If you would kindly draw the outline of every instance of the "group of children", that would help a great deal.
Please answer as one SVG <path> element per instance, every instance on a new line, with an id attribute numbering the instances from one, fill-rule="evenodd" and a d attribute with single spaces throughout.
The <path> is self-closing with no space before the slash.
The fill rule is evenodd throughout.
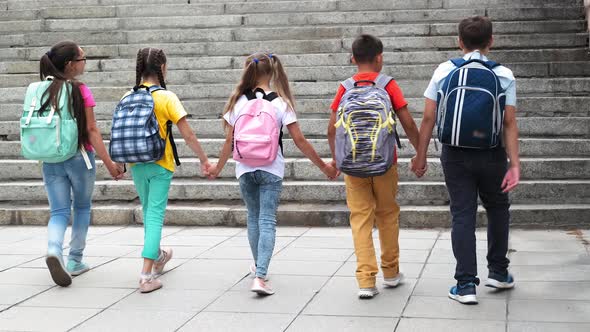
<path id="1" fill-rule="evenodd" d="M 25 114 L 34 108 L 40 116 L 68 111 L 76 121 L 78 132 L 78 148 L 68 160 L 43 163 L 43 176 L 51 210 L 48 231 L 48 252 L 46 260 L 52 278 L 58 285 L 69 286 L 72 277 L 90 269 L 82 260 L 90 216 L 91 197 L 96 176 L 94 154 L 99 157 L 115 180 L 122 179 L 126 167 L 120 156 L 128 152 L 124 144 L 117 148 L 117 137 L 137 129 L 116 116 L 130 109 L 139 114 L 144 110 L 156 117 L 157 139 L 163 150 L 156 160 L 128 164 L 143 208 L 144 231 L 143 266 L 139 279 L 139 289 L 143 294 L 161 288 L 163 283 L 158 278 L 173 255 L 172 249 L 159 247 L 171 180 L 178 161 L 171 131 L 172 125 L 176 125 L 186 143 L 199 159 L 202 176 L 217 178 L 233 151 L 241 194 L 247 209 L 247 233 L 254 263 L 249 270 L 254 278 L 251 290 L 261 295 L 275 294 L 268 282 L 269 266 L 275 243 L 276 215 L 282 188 L 285 164 L 282 148 L 282 126 L 286 127 L 296 146 L 331 180 L 343 173 L 357 264 L 356 274 L 360 298 L 372 298 L 379 292 L 376 286 L 378 267 L 372 235 L 373 227 L 378 228 L 381 251 L 381 266 L 384 287 L 397 287 L 403 279 L 399 266 L 399 206 L 396 201 L 398 180 L 395 118 L 399 119 L 411 144 L 417 152 L 411 163 L 411 169 L 420 178 L 427 170 L 428 146 L 436 123 L 442 147 L 441 161 L 451 202 L 453 251 L 457 260 L 456 282 L 448 296 L 462 303 L 476 303 L 477 270 L 475 244 L 475 224 L 478 194 L 488 213 L 488 287 L 511 288 L 515 283 L 508 271 L 507 249 L 509 214 L 508 192 L 519 183 L 518 134 L 515 117 L 516 94 L 514 77 L 508 68 L 489 62 L 486 56 L 493 42 L 491 20 L 477 16 L 463 20 L 459 26 L 459 42 L 465 56 L 441 64 L 436 70 L 426 92 L 424 116 L 419 131 L 409 111 L 401 89 L 393 79 L 380 73 L 383 67 L 383 43 L 377 38 L 368 34 L 357 37 L 352 46 L 352 61 L 358 68 L 358 73 L 340 85 L 332 104 L 327 134 L 333 160 L 327 163 L 322 160 L 300 130 L 286 73 L 278 56 L 270 53 L 255 53 L 246 58 L 241 78 L 223 110 L 223 121 L 226 137 L 217 163 L 210 163 L 187 120 L 187 113 L 177 96 L 166 88 L 167 60 L 163 49 L 142 48 L 137 55 L 135 88 L 123 96 L 115 112 L 110 153 L 104 145 L 93 116 L 94 99 L 89 89 L 75 78 L 84 72 L 85 52 L 72 41 L 55 44 L 41 59 L 41 81 L 48 82 L 37 106 L 25 104 Z M 493 107 L 503 114 L 494 114 L 495 134 L 500 137 L 494 144 L 474 149 L 460 133 L 462 122 L 474 121 L 465 105 L 480 97 L 469 84 L 468 71 L 475 76 L 486 65 L 500 84 Z M 70 216 L 72 197 L 74 209 L 70 250 L 67 265 L 62 262 L 63 238 Z M 449 118 L 452 143 L 445 142 L 442 112 L 444 103 L 450 104 Z M 63 87 L 68 86 L 69 107 L 60 104 Z M 453 84 L 458 92 L 454 94 L 444 92 Z M 477 130 L 473 130 L 473 137 L 486 136 Z"/>

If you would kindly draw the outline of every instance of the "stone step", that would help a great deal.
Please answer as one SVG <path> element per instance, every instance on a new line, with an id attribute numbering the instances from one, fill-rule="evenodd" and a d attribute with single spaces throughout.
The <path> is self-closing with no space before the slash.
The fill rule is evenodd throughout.
<path id="1" fill-rule="evenodd" d="M 521 180 L 557 180 L 580 179 L 590 179 L 590 158 L 521 158 Z M 41 166 L 37 161 L 23 160 L 0 160 L 0 166 L 3 170 L 0 174 L 0 181 L 31 180 L 42 180 Z M 286 158 L 285 179 L 290 180 L 316 180 L 325 181 L 326 177 L 320 170 L 307 159 L 300 159 Z M 423 178 L 417 179 L 410 169 L 410 158 L 402 158 L 398 159 L 400 181 L 445 181 L 439 159 L 431 158 L 428 162 L 428 172 Z M 174 178 L 193 178 L 199 176 L 199 160 L 194 158 L 183 158 L 181 161 L 182 165 L 175 172 Z M 231 179 L 235 178 L 235 162 L 230 159 L 220 175 L 220 178 Z M 111 179 L 110 175 L 99 159 L 97 179 L 102 180 L 107 180 Z M 211 163 L 218 161 L 212 158 Z"/>
<path id="2" fill-rule="evenodd" d="M 543 79 L 529 78 L 523 78 L 518 81 L 517 92 L 519 96 L 550 93 L 568 96 L 577 95 L 584 96 L 590 94 L 590 77 L 560 78 Z M 167 86 L 172 91 L 182 100 L 187 100 L 215 98 L 227 98 L 234 89 L 234 84 L 210 83 L 212 84 L 172 85 Z M 292 82 L 291 86 L 295 96 L 308 98 L 319 97 L 333 98 L 340 82 L 336 81 L 326 82 Z M 96 101 L 115 101 L 120 99 L 129 87 L 96 87 L 90 86 Z M 398 83 L 406 97 L 421 97 L 430 80 L 399 80 Z M 0 103 L 20 103 L 26 92 L 26 86 L 19 87 L 0 88 Z M 129 82 L 129 86 L 134 83 L 134 80 Z"/>
<path id="3" fill-rule="evenodd" d="M 520 138 L 520 155 L 523 157 L 540 157 L 544 158 L 565 157 L 586 157 L 590 155 L 590 139 L 575 139 L 531 138 Z M 0 141 L 0 159 L 21 159 L 20 142 L 16 141 Z M 209 156 L 217 157 L 225 139 L 200 139 L 200 143 Z M 289 158 L 299 158 L 304 156 L 296 146 L 291 139 L 283 139 L 284 155 Z M 309 141 L 314 147 L 318 154 L 323 157 L 331 157 L 327 139 L 309 139 Z M 415 155 L 413 148 L 407 139 L 401 138 L 402 147 L 399 151 L 400 157 L 411 157 Z M 190 150 L 183 140 L 177 138 L 178 153 L 182 157 L 194 157 L 194 153 Z M 441 155 L 439 151 L 436 151 L 435 144 L 430 144 L 428 155 L 433 157 Z M 108 147 L 108 141 L 104 142 Z"/>
<path id="4" fill-rule="evenodd" d="M 70 20 L 36 20 L 0 21 L 0 34 L 11 35 L 22 35 L 23 45 L 32 45 L 27 41 L 36 40 L 28 35 L 35 35 L 41 32 L 50 37 L 64 31 L 79 31 L 81 35 L 78 40 L 85 41 L 89 31 L 102 31 L 115 30 L 125 32 L 127 43 L 140 43 L 157 42 L 163 40 L 170 42 L 227 41 L 238 41 L 259 40 L 264 35 L 266 40 L 339 38 L 344 37 L 353 38 L 362 33 L 368 33 L 381 37 L 410 36 L 454 36 L 457 32 L 457 23 L 423 23 L 367 24 L 361 25 L 355 24 L 324 26 L 311 26 L 307 25 L 283 27 L 250 27 L 246 26 L 234 27 L 173 26 L 169 27 L 164 26 L 152 27 L 151 33 L 145 34 L 141 27 L 129 26 L 123 26 L 115 21 L 103 29 L 98 28 L 105 22 L 81 19 L 78 23 L 90 21 L 96 25 L 82 25 L 76 30 Z M 553 33 L 580 32 L 585 29 L 585 20 L 560 20 L 546 21 L 540 20 L 523 23 L 518 21 L 502 22 L 494 22 L 494 36 L 510 34 L 535 33 Z M 129 18 L 111 19 L 125 22 Z M 63 21 L 68 25 L 62 25 Z"/>
<path id="5" fill-rule="evenodd" d="M 517 1 L 505 0 L 491 0 L 484 3 L 480 0 L 418 0 L 414 1 L 398 0 L 389 1 L 367 0 L 362 2 L 354 1 L 301 1 L 301 6 L 296 6 L 292 0 L 273 0 L 269 1 L 261 0 L 252 1 L 238 0 L 225 0 L 221 1 L 203 0 L 192 1 L 192 3 L 187 5 L 188 0 L 144 0 L 141 7 L 133 6 L 127 6 L 129 1 L 113 0 L 86 0 L 82 1 L 66 0 L 54 1 L 50 3 L 39 0 L 15 0 L 3 3 L 7 6 L 1 10 L 30 10 L 37 11 L 40 7 L 42 12 L 49 10 L 57 10 L 61 7 L 68 7 L 72 10 L 80 10 L 88 8 L 111 8 L 115 5 L 118 11 L 122 8 L 131 12 L 136 12 L 138 16 L 146 14 L 142 11 L 142 7 L 152 8 L 157 7 L 165 16 L 169 7 L 183 6 L 190 16 L 195 13 L 188 10 L 192 7 L 200 9 L 208 6 L 213 7 L 222 12 L 234 12 L 238 13 L 268 11 L 281 9 L 269 9 L 273 3 L 289 8 L 289 12 L 301 7 L 311 8 L 315 11 L 327 10 L 334 11 L 338 9 L 349 11 L 353 10 L 402 9 L 451 8 L 465 8 L 480 7 L 495 8 L 499 7 L 506 8 L 533 8 L 578 7 L 584 6 L 582 0 L 546 0 L 541 2 L 537 0 L 521 0 Z M 95 17 L 96 13 L 89 13 L 88 17 Z"/>
<path id="6" fill-rule="evenodd" d="M 590 61 L 590 57 L 584 48 L 575 49 L 548 49 L 526 50 L 494 50 L 490 56 L 502 64 L 532 63 L 552 63 Z M 168 57 L 169 72 L 177 70 L 227 69 L 242 69 L 246 57 L 238 56 L 234 57 L 228 56 L 207 56 L 203 57 Z M 460 56 L 459 52 L 453 51 L 384 52 L 385 71 L 389 65 L 419 65 L 430 64 L 434 66 L 451 58 Z M 305 67 L 350 66 L 350 55 L 344 53 L 334 54 L 279 55 L 283 64 L 288 70 L 295 71 L 291 68 Z M 88 54 L 89 59 L 86 65 L 86 72 L 104 72 L 135 71 L 135 59 L 131 58 L 121 59 L 108 59 L 92 60 Z M 0 74 L 23 74 L 30 73 L 39 74 L 39 58 L 29 60 L 8 60 L 0 63 Z"/>
<path id="7" fill-rule="evenodd" d="M 518 115 L 522 117 L 585 117 L 590 116 L 590 97 L 568 97 L 558 96 L 536 97 L 518 96 Z M 191 118 L 219 118 L 227 99 L 215 99 L 189 100 L 183 99 L 183 104 Z M 333 97 L 327 97 L 322 99 L 309 99 L 297 98 L 296 103 L 296 111 L 300 118 L 308 117 L 325 118 L 329 116 L 329 108 Z M 21 116 L 24 106 L 20 103 L 0 103 L 0 121 L 13 121 Z M 100 101 L 95 109 L 95 117 L 100 120 L 110 120 L 116 105 L 116 101 Z M 406 98 L 409 104 L 409 109 L 416 118 L 421 118 L 424 105 L 424 98 Z"/>
<path id="8" fill-rule="evenodd" d="M 512 69 L 514 74 L 517 78 L 534 77 L 571 77 L 590 76 L 590 67 L 586 61 L 578 62 L 556 62 L 548 63 L 544 62 L 526 63 L 507 63 L 506 66 Z M 357 72 L 357 68 L 352 66 L 325 66 L 323 67 L 289 67 L 285 70 L 291 82 L 306 82 L 343 81 Z M 234 69 L 186 70 L 169 70 L 167 80 L 171 82 L 194 83 L 233 83 L 240 80 L 242 73 L 242 69 Z M 89 72 L 80 77 L 81 81 L 90 86 L 123 86 L 135 81 L 136 71 L 108 71 L 106 72 Z M 391 66 L 384 68 L 383 73 L 401 80 L 429 79 L 436 68 L 436 65 L 428 64 L 426 65 L 403 65 Z M 39 74 L 0 74 L 0 88 L 25 86 L 39 80 Z"/>
<path id="9" fill-rule="evenodd" d="M 547 138 L 551 137 L 560 138 L 590 138 L 590 117 L 567 117 L 563 118 L 557 117 L 518 117 L 519 136 L 525 138 Z M 219 119 L 200 119 L 196 120 L 188 119 L 189 123 L 195 133 L 201 138 L 223 138 L 225 135 L 222 126 L 223 121 Z M 328 124 L 328 113 L 322 118 L 299 118 L 298 121 L 301 130 L 307 138 L 325 138 Z M 19 121 L 0 121 L 0 135 L 4 141 L 20 140 L 20 130 Z M 99 120 L 97 124 L 104 138 L 109 140 L 111 125 L 111 120 Z M 398 134 L 402 137 L 406 137 L 404 129 L 399 123 L 397 127 Z M 176 127 L 173 127 L 173 132 L 175 137 L 181 137 Z M 289 132 L 287 128 L 283 129 L 285 137 L 289 137 Z M 420 126 L 421 118 L 415 118 L 418 127 Z"/>
<path id="10" fill-rule="evenodd" d="M 515 204 L 587 204 L 590 193 L 590 180 L 579 180 L 545 180 L 521 181 L 517 190 L 511 193 L 511 202 Z M 168 199 L 181 201 L 240 200 L 239 183 L 235 180 L 200 180 L 178 179 L 172 181 Z M 307 203 L 345 201 L 345 188 L 343 181 L 298 181 L 284 180 L 281 200 Z M 400 182 L 397 197 L 400 205 L 443 205 L 448 204 L 447 190 L 444 182 L 435 181 L 431 182 Z M 17 196 L 20 203 L 27 202 L 47 202 L 47 197 L 44 186 L 42 181 L 30 180 L 32 181 L 13 181 L 0 183 L 0 202 L 7 202 L 14 201 Z M 107 181 L 101 180 L 96 182 L 93 197 L 94 201 L 125 202 L 130 202 L 138 199 L 132 180 Z"/>
<path id="11" fill-rule="evenodd" d="M 582 228 L 590 226 L 588 219 L 590 204 L 570 204 L 526 205 L 512 204 L 510 209 L 511 213 L 511 228 L 518 228 Z M 236 201 L 231 204 L 207 203 L 200 202 L 196 204 L 170 201 L 167 207 L 165 222 L 168 225 L 197 226 L 246 226 L 246 209 L 241 201 Z M 345 203 L 304 204 L 284 201 L 278 206 L 277 217 L 277 224 L 283 226 L 349 226 L 349 213 Z M 414 206 L 402 205 L 399 220 L 401 228 L 449 228 L 451 221 L 448 206 Z M 131 225 L 143 223 L 141 205 L 132 203 L 111 203 L 93 202 L 91 221 L 92 225 Z M 47 205 L 2 204 L 0 208 L 0 225 L 46 225 L 49 219 L 49 209 Z M 478 210 L 477 227 L 486 226 L 486 216 L 481 205 Z"/>

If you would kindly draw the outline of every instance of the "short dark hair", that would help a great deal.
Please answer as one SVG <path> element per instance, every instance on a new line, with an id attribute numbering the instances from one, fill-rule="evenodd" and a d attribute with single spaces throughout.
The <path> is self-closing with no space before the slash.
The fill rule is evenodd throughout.
<path id="1" fill-rule="evenodd" d="M 467 50 L 472 50 L 483 49 L 487 47 L 491 41 L 493 32 L 491 20 L 487 17 L 481 16 L 474 16 L 462 20 L 459 25 L 459 37 Z"/>
<path id="2" fill-rule="evenodd" d="M 383 44 L 380 39 L 374 36 L 367 34 L 362 34 L 355 39 L 352 45 L 352 51 L 354 59 L 358 63 L 369 63 L 373 62 L 378 55 L 383 53 Z"/>

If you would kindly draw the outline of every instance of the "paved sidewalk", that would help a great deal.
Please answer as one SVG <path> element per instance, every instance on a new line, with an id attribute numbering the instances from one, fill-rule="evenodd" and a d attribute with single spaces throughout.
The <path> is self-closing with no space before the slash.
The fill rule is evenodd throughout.
<path id="1" fill-rule="evenodd" d="M 270 267 L 270 280 L 277 294 L 262 299 L 248 291 L 251 280 L 247 273 L 251 260 L 245 230 L 241 228 L 199 228 L 165 227 L 163 244 L 174 247 L 175 253 L 162 280 L 165 288 L 151 294 L 139 294 L 137 290 L 143 229 L 135 227 L 91 227 L 86 252 L 87 260 L 94 268 L 89 272 L 76 278 L 69 288 L 53 286 L 43 259 L 46 247 L 46 229 L 41 227 L 0 227 L 0 331 L 257 331 L 339 331 L 478 331 L 482 332 L 513 331 L 590 331 L 590 231 L 512 231 L 510 256 L 517 285 L 513 291 L 497 293 L 480 286 L 478 290 L 479 306 L 464 306 L 446 298 L 448 289 L 453 283 L 454 260 L 450 246 L 450 232 L 446 230 L 400 230 L 401 269 L 407 277 L 405 283 L 396 289 L 385 289 L 373 300 L 360 300 L 356 298 L 355 265 L 350 230 L 345 228 L 279 227 L 275 254 Z M 478 230 L 478 258 L 480 275 L 485 278 L 485 233 Z"/>

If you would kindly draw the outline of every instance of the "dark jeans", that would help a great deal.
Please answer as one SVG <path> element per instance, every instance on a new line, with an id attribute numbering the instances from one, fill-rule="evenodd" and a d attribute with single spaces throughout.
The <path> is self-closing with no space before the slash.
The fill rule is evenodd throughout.
<path id="1" fill-rule="evenodd" d="M 455 278 L 459 284 L 474 282 L 477 278 L 476 241 L 475 230 L 478 200 L 479 196 L 487 213 L 487 228 L 488 250 L 487 258 L 489 272 L 495 274 L 506 275 L 509 262 L 507 257 L 509 226 L 509 205 L 508 194 L 502 193 L 501 184 L 507 170 L 507 158 L 505 150 L 501 148 L 486 150 L 463 149 L 443 146 L 441 157 L 441 162 L 450 199 L 450 208 L 452 216 L 452 242 L 453 252 L 457 262 Z"/>

